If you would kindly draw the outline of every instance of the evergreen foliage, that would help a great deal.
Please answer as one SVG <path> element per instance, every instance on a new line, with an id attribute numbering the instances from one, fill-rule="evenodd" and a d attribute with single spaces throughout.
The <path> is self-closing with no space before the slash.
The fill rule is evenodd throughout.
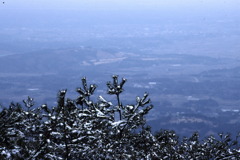
<path id="1" fill-rule="evenodd" d="M 192 137 L 180 139 L 174 131 L 165 130 L 161 130 L 155 134 L 152 133 L 150 127 L 146 125 L 145 117 L 153 107 L 150 103 L 147 92 L 142 97 L 136 97 L 136 104 L 123 104 L 120 95 L 124 91 L 123 87 L 127 79 L 123 78 L 119 84 L 118 76 L 113 76 L 113 82 L 107 82 L 108 94 L 116 97 L 116 105 L 101 96 L 98 97 L 98 101 L 94 102 L 91 97 L 97 87 L 94 83 L 88 86 L 86 78 L 82 78 L 82 86 L 75 90 L 80 94 L 77 98 L 73 100 L 66 97 L 67 90 L 61 90 L 58 94 L 58 102 L 56 106 L 50 108 L 45 104 L 39 107 L 34 107 L 34 99 L 29 97 L 23 101 L 23 106 L 18 103 L 11 103 L 8 108 L 3 108 L 0 113 L 0 159 L 13 159 L 24 160 L 45 159 L 49 160 L 64 159 L 68 160 L 83 159 L 179 159 L 224 159 L 235 160 L 239 159 L 240 152 L 238 135 L 235 139 L 231 139 L 230 135 L 219 134 L 219 139 L 211 136 L 200 141 L 198 133 L 193 133 Z"/>

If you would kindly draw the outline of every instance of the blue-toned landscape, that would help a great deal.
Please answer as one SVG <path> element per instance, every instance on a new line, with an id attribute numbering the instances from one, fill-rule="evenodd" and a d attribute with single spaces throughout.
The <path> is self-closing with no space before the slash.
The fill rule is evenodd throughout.
<path id="1" fill-rule="evenodd" d="M 41 3 L 24 1 L 27 5 L 5 1 L 0 7 L 0 111 L 9 106 L 11 102 L 21 102 L 29 96 L 34 98 L 36 108 L 46 103 L 50 108 L 58 104 L 57 94 L 59 90 L 67 89 L 66 97 L 73 99 L 79 97 L 76 88 L 82 85 L 82 78 L 86 77 L 89 84 L 96 84 L 97 88 L 92 98 L 97 102 L 99 94 L 111 101 L 115 102 L 114 98 L 107 94 L 106 83 L 111 80 L 112 75 L 118 75 L 127 79 L 124 90 L 121 94 L 122 105 L 135 104 L 136 97 L 148 92 L 153 107 L 146 116 L 147 124 L 150 125 L 153 133 L 163 129 L 174 130 L 180 136 L 189 136 L 198 131 L 201 138 L 220 133 L 229 133 L 236 137 L 240 129 L 240 13 L 237 6 L 238 2 L 233 0 L 228 2 L 210 2 L 204 1 L 180 4 L 157 2 L 151 0 L 152 4 L 150 3 L 144 8 L 145 1 L 137 3 L 135 8 L 133 1 L 124 3 L 103 2 L 95 4 L 71 1 L 67 4 L 57 4 L 55 9 L 52 1 L 49 5 Z"/>

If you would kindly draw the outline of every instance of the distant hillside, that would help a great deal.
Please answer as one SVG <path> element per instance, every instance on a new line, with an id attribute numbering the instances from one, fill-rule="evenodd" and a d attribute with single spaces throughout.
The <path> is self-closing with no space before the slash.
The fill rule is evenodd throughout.
<path id="1" fill-rule="evenodd" d="M 215 58 L 206 56 L 197 56 L 186 54 L 166 54 L 156 53 L 122 52 L 112 49 L 100 49 L 88 47 L 77 47 L 79 48 L 51 49 L 19 54 L 1 52 L 0 61 L 0 105 L 8 106 L 11 101 L 20 102 L 28 96 L 34 97 L 38 105 L 45 103 L 53 106 L 56 102 L 56 94 L 59 89 L 68 89 L 68 95 L 71 97 L 76 97 L 75 90 L 81 83 L 80 78 L 87 76 L 90 82 L 98 85 L 98 93 L 102 95 L 106 95 L 106 90 L 103 89 L 106 83 L 106 78 L 114 74 L 120 75 L 126 77 L 129 81 L 126 86 L 129 92 L 123 94 L 122 98 L 127 102 L 136 95 L 146 92 L 150 93 L 155 107 L 154 111 L 150 112 L 150 123 L 155 130 L 160 127 L 169 128 L 175 128 L 179 133 L 186 134 L 190 131 L 198 130 L 204 135 L 208 133 L 216 133 L 220 131 L 224 128 L 234 131 L 236 126 L 240 125 L 238 122 L 239 113 L 234 111 L 240 110 L 240 82 L 238 60 L 232 59 Z M 230 112 L 223 112 L 228 109 Z"/>

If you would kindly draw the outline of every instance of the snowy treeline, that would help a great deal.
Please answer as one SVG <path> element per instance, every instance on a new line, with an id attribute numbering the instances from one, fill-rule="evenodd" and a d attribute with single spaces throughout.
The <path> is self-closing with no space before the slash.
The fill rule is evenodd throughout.
<path id="1" fill-rule="evenodd" d="M 13 159 L 22 160 L 47 159 L 51 160 L 68 159 L 74 160 L 81 159 L 227 159 L 238 160 L 240 153 L 238 136 L 234 140 L 228 135 L 219 134 L 217 138 L 212 136 L 208 137 L 203 140 L 199 140 L 199 136 L 196 132 L 189 138 L 180 139 L 174 131 L 162 130 L 155 134 L 151 133 L 151 129 L 145 123 L 145 116 L 152 108 L 147 92 L 141 97 L 137 97 L 135 104 L 124 105 L 121 101 L 121 95 L 126 79 L 123 78 L 120 82 L 118 76 L 113 76 L 113 82 L 107 82 L 108 94 L 112 95 L 116 97 L 116 104 L 107 100 L 100 95 L 97 102 L 92 101 L 91 97 L 97 87 L 95 84 L 87 85 L 86 77 L 82 79 L 82 87 L 76 89 L 80 96 L 73 100 L 66 98 L 66 90 L 59 91 L 57 106 L 49 108 L 46 104 L 39 107 L 34 107 L 34 100 L 29 97 L 24 101 L 24 107 L 18 103 L 11 103 L 8 108 L 3 108 L 0 114 L 0 159 Z"/>

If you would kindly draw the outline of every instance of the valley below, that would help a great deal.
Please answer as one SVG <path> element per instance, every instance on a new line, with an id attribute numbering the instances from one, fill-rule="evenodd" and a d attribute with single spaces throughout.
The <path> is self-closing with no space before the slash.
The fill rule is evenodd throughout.
<path id="1" fill-rule="evenodd" d="M 201 21 L 195 22 L 195 20 L 176 22 L 167 21 L 163 23 L 135 24 L 99 24 L 88 27 L 82 26 L 78 28 L 61 21 L 62 28 L 51 27 L 47 28 L 33 26 L 11 27 L 2 26 L 0 44 L 0 103 L 2 107 L 7 107 L 12 101 L 20 103 L 29 96 L 35 99 L 36 107 L 45 104 L 52 106 L 56 105 L 58 91 L 62 89 L 68 89 L 67 98 L 77 98 L 76 88 L 81 86 L 81 78 L 87 77 L 88 84 L 96 84 L 98 87 L 93 98 L 96 102 L 99 95 L 115 103 L 114 97 L 107 95 L 106 81 L 111 81 L 112 75 L 118 75 L 127 79 L 125 90 L 121 96 L 124 105 L 129 104 L 134 104 L 136 96 L 142 96 L 145 92 L 149 93 L 154 108 L 150 112 L 147 118 L 147 123 L 151 126 L 153 131 L 164 129 L 174 130 L 182 136 L 187 136 L 196 131 L 205 136 L 222 132 L 229 132 L 233 134 L 239 133 L 240 123 L 240 60 L 239 53 L 240 49 L 238 43 L 240 39 L 240 31 L 234 20 L 226 19 L 222 20 L 210 20 L 206 23 Z"/>
<path id="2" fill-rule="evenodd" d="M 53 50 L 46 50 L 35 53 L 29 53 L 1 56 L 0 61 L 1 70 L 0 77 L 0 88 L 1 86 L 0 99 L 1 105 L 7 107 L 12 101 L 20 103 L 29 96 L 34 98 L 37 106 L 45 103 L 51 106 L 56 105 L 57 93 L 59 89 L 68 89 L 67 97 L 72 98 L 77 98 L 78 94 L 74 91 L 77 87 L 81 87 L 81 78 L 86 76 L 89 84 L 97 84 L 98 86 L 94 99 L 97 101 L 97 96 L 101 95 L 114 102 L 114 98 L 106 94 L 106 82 L 111 80 L 111 76 L 115 74 L 128 79 L 123 93 L 121 98 L 124 104 L 134 104 L 136 96 L 142 96 L 145 92 L 149 92 L 154 107 L 147 117 L 148 124 L 152 126 L 152 130 L 157 131 L 162 128 L 175 130 L 182 135 L 188 135 L 195 131 L 199 131 L 204 136 L 226 131 L 236 134 L 240 125 L 240 73 L 239 59 L 214 58 L 214 57 L 190 55 L 186 54 L 142 54 L 130 52 L 122 52 L 82 47 L 80 48 Z"/>

